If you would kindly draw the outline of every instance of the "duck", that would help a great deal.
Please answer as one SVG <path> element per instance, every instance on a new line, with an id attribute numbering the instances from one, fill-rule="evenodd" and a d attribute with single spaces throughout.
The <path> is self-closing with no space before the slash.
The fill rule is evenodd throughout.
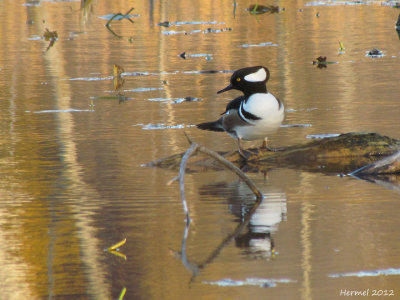
<path id="1" fill-rule="evenodd" d="M 244 94 L 230 101 L 219 119 L 214 121 L 197 124 L 197 129 L 220 132 L 226 132 L 237 141 L 240 155 L 245 158 L 247 157 L 241 145 L 242 140 L 246 141 L 263 140 L 262 147 L 266 148 L 272 151 L 277 151 L 267 147 L 268 136 L 276 132 L 283 122 L 285 114 L 284 103 L 277 98 L 267 90 L 267 83 L 270 77 L 270 71 L 265 66 L 254 66 L 235 70 L 231 77 L 229 85 L 217 92 L 219 94 L 232 90 L 238 90 Z"/>

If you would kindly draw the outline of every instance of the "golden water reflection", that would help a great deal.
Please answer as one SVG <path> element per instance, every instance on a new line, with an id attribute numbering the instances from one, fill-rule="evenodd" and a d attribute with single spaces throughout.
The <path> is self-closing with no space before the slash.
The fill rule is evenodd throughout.
<path id="1" fill-rule="evenodd" d="M 0 199 L 0 286 L 3 299 L 41 299 L 45 298 L 102 299 L 117 298 L 124 286 L 127 290 L 126 299 L 200 299 L 233 298 L 337 299 L 341 288 L 364 289 L 374 281 L 331 279 L 326 274 L 397 266 L 399 242 L 397 228 L 398 194 L 363 182 L 291 170 L 273 170 L 267 174 L 250 174 L 273 200 L 252 221 L 265 221 L 260 225 L 250 225 L 236 241 L 229 244 L 190 285 L 190 273 L 172 253 L 180 250 L 184 224 L 177 186 L 164 186 L 177 173 L 170 171 L 141 168 L 140 164 L 185 150 L 187 146 L 182 130 L 174 125 L 188 126 L 219 116 L 227 100 L 216 95 L 216 91 L 224 86 L 232 70 L 247 65 L 263 64 L 271 68 L 270 90 L 278 94 L 288 108 L 286 124 L 311 124 L 311 127 L 285 128 L 271 141 L 281 145 L 304 141 L 307 134 L 355 131 L 375 131 L 399 138 L 397 94 L 397 73 L 386 71 L 398 68 L 398 38 L 390 20 L 397 20 L 397 12 L 389 7 L 365 6 L 312 7 L 301 1 L 282 1 L 276 4 L 287 9 L 277 14 L 253 16 L 244 10 L 252 3 L 226 0 L 185 3 L 174 1 L 150 1 L 135 3 L 128 1 L 9 1 L 0 2 L 0 101 L 0 160 L 1 168 Z M 254 199 L 232 175 L 225 172 L 188 175 L 187 190 L 193 223 L 187 239 L 187 251 L 193 261 L 202 262 L 234 228 Z M 225 278 L 236 280 L 251 278 L 277 278 L 290 280 L 270 289 L 248 286 L 238 289 L 207 284 Z M 199 132 L 193 127 L 184 127 L 191 136 L 216 149 L 231 149 L 234 142 L 225 136 Z M 126 73 L 122 90 L 131 100 L 122 102 L 104 99 L 114 91 L 113 64 L 122 65 Z M 117 38 L 104 27 L 106 20 L 98 18 L 107 14 L 128 11 L 132 7 L 140 17 L 113 23 L 112 28 L 121 38 Z M 102 250 L 125 237 L 128 242 L 122 247 L 127 260 L 111 256 Z M 320 54 L 338 62 L 321 71 L 310 64 Z M 374 61 L 363 54 L 371 46 L 385 49 L 387 56 Z M 379 278 L 378 287 L 389 289 L 399 284 L 396 276 Z M 160 27 L 158 22 L 205 21 L 202 25 Z M 50 49 L 42 36 L 46 29 L 58 32 L 58 39 Z M 189 54 L 210 54 L 210 60 L 194 56 L 184 60 L 178 55 L 185 51 Z M 176 104 L 169 99 L 195 97 L 202 101 Z M 173 126 L 164 130 L 144 130 L 145 125 Z M 338 40 L 343 41 L 347 53 L 338 55 Z M 240 47 L 268 42 L 273 45 L 265 47 Z M 360 26 L 361 21 L 375 26 L 368 28 Z M 211 70 L 228 71 L 217 73 L 198 73 Z M 164 34 L 164 30 L 189 33 Z M 208 29 L 230 29 L 217 33 Z M 139 87 L 146 92 L 131 92 Z"/>

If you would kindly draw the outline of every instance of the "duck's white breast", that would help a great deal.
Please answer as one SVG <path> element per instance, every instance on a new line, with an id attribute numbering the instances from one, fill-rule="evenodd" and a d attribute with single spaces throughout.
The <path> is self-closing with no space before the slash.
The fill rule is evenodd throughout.
<path id="1" fill-rule="evenodd" d="M 248 120 L 253 125 L 236 128 L 236 134 L 241 138 L 245 140 L 250 140 L 263 139 L 268 135 L 275 132 L 280 126 L 284 118 L 284 108 L 283 103 L 279 102 L 272 94 L 268 93 L 267 94 L 260 93 L 254 94 L 243 104 L 243 109 L 259 118 L 258 120 Z"/>

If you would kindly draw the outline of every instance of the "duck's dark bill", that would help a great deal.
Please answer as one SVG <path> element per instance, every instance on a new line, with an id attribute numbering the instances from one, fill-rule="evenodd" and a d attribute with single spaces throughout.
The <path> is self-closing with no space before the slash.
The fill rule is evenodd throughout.
<path id="1" fill-rule="evenodd" d="M 228 86 L 223 89 L 220 90 L 216 93 L 219 94 L 229 90 L 233 89 L 233 88 L 232 84 L 229 84 Z"/>

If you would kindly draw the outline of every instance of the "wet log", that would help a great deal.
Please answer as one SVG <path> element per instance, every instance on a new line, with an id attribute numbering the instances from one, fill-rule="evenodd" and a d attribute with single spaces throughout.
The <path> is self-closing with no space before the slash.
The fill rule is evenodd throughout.
<path id="1" fill-rule="evenodd" d="M 304 144 L 285 147 L 276 152 L 261 148 L 253 148 L 247 149 L 249 156 L 246 161 L 239 155 L 237 151 L 225 153 L 220 153 L 228 160 L 236 165 L 257 171 L 266 171 L 271 168 L 283 167 L 328 173 L 339 173 L 348 174 L 365 166 L 371 164 L 400 150 L 400 140 L 393 139 L 389 137 L 380 135 L 376 133 L 348 133 L 337 136 L 320 139 L 316 139 Z M 144 166 L 153 167 L 158 167 L 178 170 L 183 153 L 173 155 L 147 164 Z M 188 165 L 189 171 L 196 171 L 209 168 L 216 169 L 221 168 L 218 163 L 211 159 L 198 156 L 192 159 Z M 391 162 L 387 161 L 390 165 L 385 168 L 375 169 L 375 174 L 400 174 L 400 168 L 399 157 Z"/>

